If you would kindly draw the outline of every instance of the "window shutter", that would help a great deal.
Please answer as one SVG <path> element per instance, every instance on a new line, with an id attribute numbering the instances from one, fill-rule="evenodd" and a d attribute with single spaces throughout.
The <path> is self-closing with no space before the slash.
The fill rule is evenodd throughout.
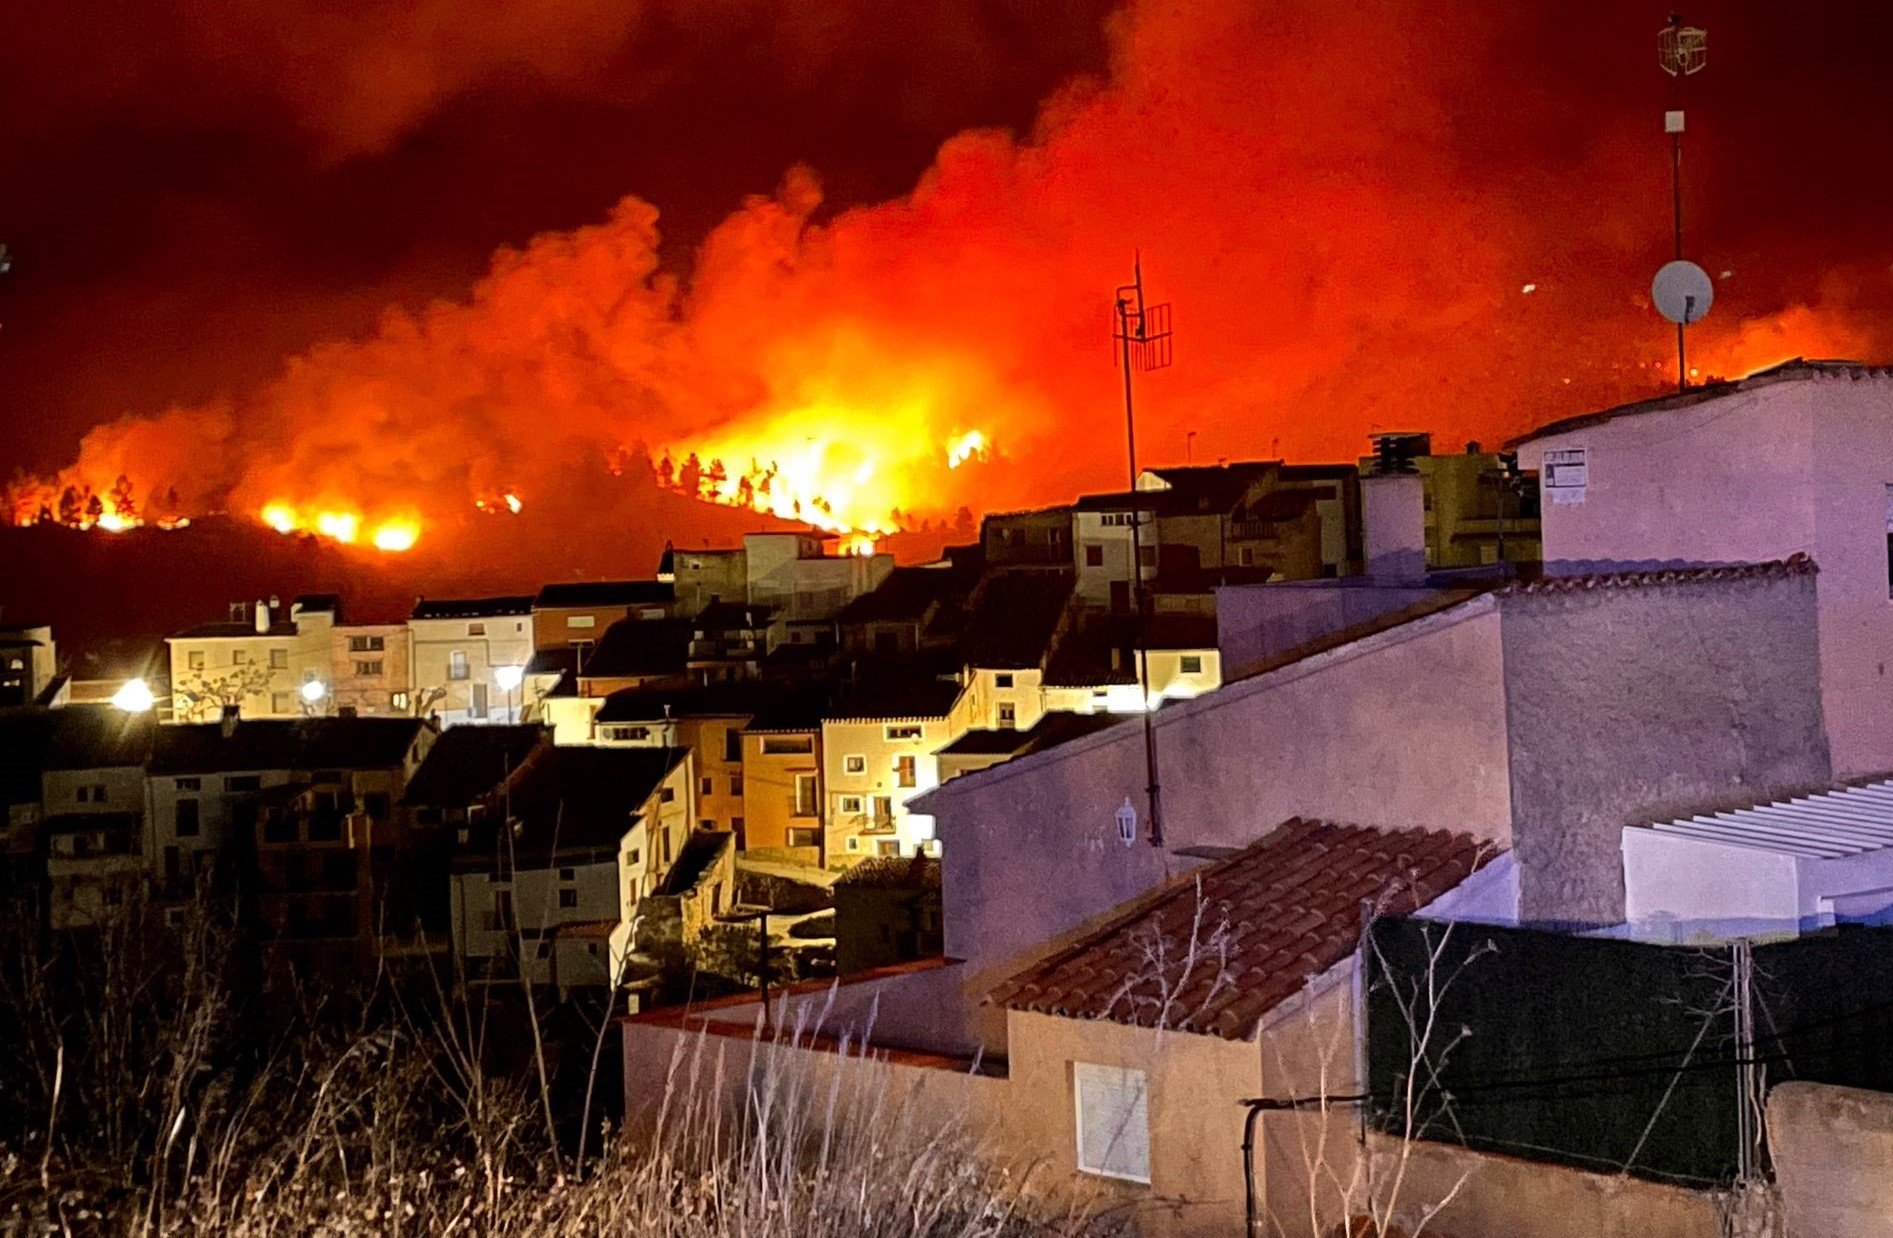
<path id="1" fill-rule="evenodd" d="M 1149 1138 L 1145 1074 L 1139 1071 L 1086 1063 L 1073 1063 L 1077 1119 L 1078 1165 L 1082 1171 L 1144 1183 L 1149 1183 Z"/>

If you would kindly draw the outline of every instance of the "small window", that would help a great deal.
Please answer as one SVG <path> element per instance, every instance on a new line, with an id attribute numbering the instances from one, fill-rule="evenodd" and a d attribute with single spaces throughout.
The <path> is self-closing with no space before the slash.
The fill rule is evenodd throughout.
<path id="1" fill-rule="evenodd" d="M 840 810 L 845 814 L 861 814 L 864 809 L 864 802 L 863 797 L 856 795 L 842 795 L 840 799 Z"/>
<path id="2" fill-rule="evenodd" d="M 486 626 L 484 622 L 473 622 L 468 624 L 468 633 L 469 637 L 482 637 L 486 635 Z"/>
<path id="3" fill-rule="evenodd" d="M 350 636 L 348 643 L 349 652 L 354 653 L 381 652 L 386 648 L 384 638 L 380 636 Z"/>
<path id="4" fill-rule="evenodd" d="M 1104 557 L 1102 544 L 1087 544 L 1084 548 L 1085 566 L 1093 568 L 1099 568 L 1104 566 Z"/>
<path id="5" fill-rule="evenodd" d="M 767 755 L 788 755 L 813 753 L 813 739 L 800 736 L 769 736 L 762 740 L 762 752 Z"/>
<path id="6" fill-rule="evenodd" d="M 924 727 L 916 724 L 887 725 L 884 730 L 885 739 L 890 742 L 894 742 L 921 739 L 924 735 Z"/>
<path id="7" fill-rule="evenodd" d="M 994 688 L 999 689 L 1010 689 L 1014 687 L 1014 675 L 1010 673 L 999 673 L 994 675 Z"/>
<path id="8" fill-rule="evenodd" d="M 1150 1181 L 1146 1081 L 1144 1072 L 1076 1061 L 1072 1066 L 1077 1136 L 1077 1165 L 1084 1172 L 1146 1184 Z"/>
<path id="9" fill-rule="evenodd" d="M 231 660 L 232 665 L 246 665 L 250 662 L 248 651 L 244 649 L 239 648 L 232 651 Z"/>
<path id="10" fill-rule="evenodd" d="M 742 760 L 742 733 L 740 729 L 732 727 L 724 731 L 724 758 L 726 762 L 736 763 Z"/>
<path id="11" fill-rule="evenodd" d="M 660 797 L 660 803 L 672 803 L 675 799 L 675 788 L 668 786 L 661 788 Z"/>
<path id="12" fill-rule="evenodd" d="M 877 855 L 885 857 L 898 857 L 901 853 L 901 845 L 899 839 L 876 839 L 875 850 Z"/>
<path id="13" fill-rule="evenodd" d="M 397 691 L 390 694 L 390 707 L 399 711 L 406 711 L 409 707 L 409 696 L 407 692 Z"/>
<path id="14" fill-rule="evenodd" d="M 287 714 L 292 712 L 291 694 L 286 692 L 271 693 L 270 702 L 270 713 L 275 714 Z"/>
<path id="15" fill-rule="evenodd" d="M 179 777 L 174 779 L 174 791 L 183 792 L 189 791 L 193 792 L 201 790 L 201 779 L 196 777 Z"/>
<path id="16" fill-rule="evenodd" d="M 744 778 L 740 775 L 735 775 L 730 777 L 729 782 L 729 794 L 733 797 L 741 797 L 744 793 Z"/>
<path id="17" fill-rule="evenodd" d="M 711 796 L 715 794 L 715 782 L 713 777 L 709 776 L 703 776 L 700 780 L 700 796 Z"/>
<path id="18" fill-rule="evenodd" d="M 853 774 L 864 774 L 866 770 L 866 756 L 851 754 L 843 757 L 844 773 Z"/>
<path id="19" fill-rule="evenodd" d="M 469 709 L 470 718 L 483 721 L 489 714 L 489 689 L 486 683 L 473 683 L 471 687 L 471 699 Z"/>
<path id="20" fill-rule="evenodd" d="M 187 665 L 190 670 L 201 671 L 206 668 L 205 653 L 201 651 L 189 651 L 187 655 Z"/>
<path id="21" fill-rule="evenodd" d="M 591 629 L 596 627 L 596 615 L 571 615 L 566 618 L 566 625 L 568 629 Z"/>
<path id="22" fill-rule="evenodd" d="M 448 679 L 453 680 L 467 680 L 470 674 L 468 657 L 465 651 L 459 650 L 452 650 L 449 657 Z"/>
<path id="23" fill-rule="evenodd" d="M 1011 729 L 1016 727 L 1016 708 L 1013 704 L 1007 703 L 998 705 L 997 714 L 997 725 L 1003 729 Z"/>
<path id="24" fill-rule="evenodd" d="M 801 817 L 818 816 L 817 780 L 813 774 L 799 774 L 795 776 L 794 791 L 794 815 Z"/>
<path id="25" fill-rule="evenodd" d="M 569 910 L 578 907 L 578 891 L 574 888 L 561 888 L 558 895 L 558 908 Z"/>
<path id="26" fill-rule="evenodd" d="M 177 800 L 175 822 L 175 835 L 182 838 L 194 837 L 198 835 L 200 828 L 200 801 L 192 797 Z"/>
<path id="27" fill-rule="evenodd" d="M 797 827 L 790 827 L 786 833 L 787 844 L 791 847 L 802 848 L 814 848 L 820 845 L 819 831 L 813 828 Z"/>
<path id="28" fill-rule="evenodd" d="M 897 785 L 904 788 L 912 788 L 917 786 L 917 760 L 913 755 L 895 757 L 894 768 Z"/>
<path id="29" fill-rule="evenodd" d="M 563 882 L 572 882 L 576 880 L 576 869 L 573 867 L 563 867 L 559 869 L 559 879 Z"/>
<path id="30" fill-rule="evenodd" d="M 1180 673 L 1193 675 L 1202 673 L 1203 665 L 1201 655 L 1182 655 L 1180 659 Z"/>
<path id="31" fill-rule="evenodd" d="M 382 660 L 356 660 L 354 664 L 354 672 L 357 676 L 368 677 L 378 677 L 382 675 L 384 664 Z"/>
<path id="32" fill-rule="evenodd" d="M 269 652 L 269 664 L 272 669 L 287 669 L 289 664 L 289 651 L 285 648 L 272 648 Z"/>
<path id="33" fill-rule="evenodd" d="M 1238 565 L 1245 567 L 1252 567 L 1255 563 L 1255 553 L 1252 547 L 1240 547 L 1238 551 Z"/>
<path id="34" fill-rule="evenodd" d="M 637 866 L 641 861 L 641 849 L 634 847 L 627 852 L 626 861 L 627 865 L 632 866 Z"/>

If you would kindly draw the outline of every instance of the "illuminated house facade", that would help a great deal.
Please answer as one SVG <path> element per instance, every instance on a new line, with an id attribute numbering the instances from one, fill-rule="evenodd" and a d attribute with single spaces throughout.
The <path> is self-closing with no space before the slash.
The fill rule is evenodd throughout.
<path id="1" fill-rule="evenodd" d="M 524 712 L 524 672 L 533 655 L 533 596 L 508 596 L 477 599 L 420 600 L 408 618 L 412 636 L 413 708 L 423 716 L 438 718 L 442 725 L 519 722 Z"/>
<path id="2" fill-rule="evenodd" d="M 229 707 L 248 718 L 292 718 L 328 711 L 333 669 L 332 631 L 337 621 L 337 600 L 330 595 L 296 598 L 286 609 L 275 599 L 233 604 L 229 621 L 199 625 L 167 638 L 175 718 L 182 723 L 214 721 Z"/>

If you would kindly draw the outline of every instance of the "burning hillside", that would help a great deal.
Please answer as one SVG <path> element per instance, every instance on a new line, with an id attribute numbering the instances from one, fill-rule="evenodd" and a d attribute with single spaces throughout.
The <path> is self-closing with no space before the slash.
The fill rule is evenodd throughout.
<path id="1" fill-rule="evenodd" d="M 683 276 L 660 264 L 657 210 L 628 197 L 602 222 L 501 252 L 466 300 L 388 313 L 370 338 L 315 345 L 263 389 L 226 403 L 129 417 L 94 430 L 59 477 L 15 482 L 11 515 L 105 528 L 224 511 L 275 527 L 396 553 L 567 494 L 585 476 L 572 462 L 600 457 L 687 496 L 867 538 L 958 512 L 1050 500 L 1121 477 L 1122 441 L 1105 311 L 1138 243 L 1158 297 L 1176 304 L 1178 365 L 1150 388 L 1145 425 L 1151 457 L 1180 456 L 1188 433 L 1200 457 L 1354 455 L 1369 428 L 1396 423 L 1491 439 L 1543 418 L 1660 390 L 1670 379 L 1670 336 L 1647 306 L 1647 279 L 1666 246 L 1667 158 L 1656 137 L 1661 88 L 1622 112 L 1512 111 L 1508 52 L 1541 33 L 1518 11 L 1215 1 L 1188 6 L 1131 3 L 1115 20 L 1109 80 L 1075 82 L 1046 102 L 1029 137 L 970 131 L 949 141 L 909 196 L 877 206 L 825 214 L 816 174 L 800 168 L 714 229 Z M 1735 221 L 1708 211 L 1694 249 L 1721 278 L 1715 318 L 1697 330 L 1691 354 L 1703 375 L 1740 373 L 1790 356 L 1884 354 L 1890 279 L 1883 261 L 1813 279 L 1804 253 L 1771 251 Z M 1709 148 L 1694 193 L 1728 175 L 1723 148 Z"/>

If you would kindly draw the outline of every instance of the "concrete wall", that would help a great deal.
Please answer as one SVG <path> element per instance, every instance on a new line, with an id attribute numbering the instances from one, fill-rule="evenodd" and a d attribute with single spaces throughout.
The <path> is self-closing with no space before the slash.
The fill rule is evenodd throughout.
<path id="1" fill-rule="evenodd" d="M 785 996 L 778 994 L 772 1001 L 772 1013 L 786 1025 L 814 1028 L 833 1038 L 866 1039 L 875 1047 L 968 1057 L 984 1055 L 997 1058 L 1004 1047 L 1004 1012 L 976 1008 L 964 999 L 964 967 L 947 959 L 882 970 Z M 692 1018 L 726 1028 L 754 1028 L 759 1017 L 760 1001 L 693 1010 Z"/>
<path id="2" fill-rule="evenodd" d="M 790 828 L 814 830 L 819 839 L 823 823 L 819 811 L 822 801 L 820 782 L 822 751 L 819 730 L 792 734 L 745 734 L 742 741 L 744 790 L 742 812 L 744 819 L 742 846 L 749 851 L 780 849 L 788 846 Z M 796 814 L 796 777 L 813 775 L 817 780 L 817 815 L 804 817 Z M 801 753 L 775 753 L 766 750 L 771 740 L 780 742 L 792 739 L 806 739 L 809 751 Z M 820 846 L 809 850 L 820 855 Z"/>
<path id="3" fill-rule="evenodd" d="M 952 782 L 926 798 L 942 841 L 947 952 L 978 973 L 1048 944 L 1190 864 L 1174 854 L 1180 847 L 1244 845 L 1297 814 L 1348 822 L 1453 829 L 1503 843 L 1509 838 L 1510 809 L 1498 616 L 1490 599 L 1483 599 L 1164 709 L 1154 718 L 1169 848 L 1121 844 L 1113 814 L 1127 798 L 1143 815 L 1146 773 L 1142 727 L 1125 725 Z"/>
<path id="4" fill-rule="evenodd" d="M 1507 717 L 1512 738 L 1511 799 L 1520 876 L 1521 914 L 1526 920 L 1607 925 L 1623 920 L 1622 826 L 1766 800 L 1825 784 L 1832 778 L 1819 701 L 1814 576 L 1793 576 L 1508 594 L 1502 602 Z"/>
<path id="5" fill-rule="evenodd" d="M 1837 772 L 1844 777 L 1893 769 L 1893 687 L 1886 678 L 1893 663 L 1893 608 L 1887 595 L 1886 486 L 1893 481 L 1893 377 L 1824 375 L 1769 383 L 1676 409 L 1627 416 L 1535 440 L 1521 448 L 1521 465 L 1536 468 L 1545 450 L 1583 447 L 1588 453 L 1589 482 L 1583 503 L 1545 504 L 1543 524 L 1545 560 L 1624 563 L 1756 561 L 1807 551 L 1820 565 L 1821 670 L 1826 718 Z"/>
<path id="6" fill-rule="evenodd" d="M 502 666 L 524 667 L 532 657 L 531 615 L 524 613 L 473 618 L 411 620 L 413 685 L 422 704 L 437 690 L 446 693 L 428 706 L 427 712 L 439 714 L 443 725 L 477 722 L 502 723 L 516 720 L 508 711 L 525 705 L 524 686 L 512 693 L 497 686 L 492 669 Z M 477 719 L 471 712 L 474 684 L 486 685 L 487 716 Z M 458 680 L 449 678 L 453 651 L 466 653 L 469 678 Z"/>
<path id="7" fill-rule="evenodd" d="M 1877 1238 L 1893 1230 L 1893 1095 L 1812 1083 L 1788 1082 L 1773 1087 L 1767 1099 L 1768 1140 L 1786 1216 L 1788 1238 Z"/>
<path id="8" fill-rule="evenodd" d="M 1427 571 L 1427 549 L 1424 481 L 1417 472 L 1364 475 L 1360 483 L 1367 574 L 1380 580 L 1420 580 Z"/>
<path id="9" fill-rule="evenodd" d="M 1217 632 L 1226 678 L 1241 678 L 1269 658 L 1312 641 L 1425 601 L 1437 595 L 1438 590 L 1422 584 L 1398 584 L 1355 577 L 1336 580 L 1287 581 L 1260 585 L 1227 586 L 1216 589 Z"/>
<path id="10" fill-rule="evenodd" d="M 337 712 L 347 707 L 361 716 L 399 716 L 412 714 L 411 638 L 405 624 L 343 625 L 329 629 L 329 697 L 323 704 L 324 712 Z M 351 650 L 351 640 L 371 641 L 379 638 L 381 649 Z M 380 674 L 357 673 L 358 667 L 380 665 Z M 397 708 L 395 695 L 399 694 L 408 702 Z"/>

